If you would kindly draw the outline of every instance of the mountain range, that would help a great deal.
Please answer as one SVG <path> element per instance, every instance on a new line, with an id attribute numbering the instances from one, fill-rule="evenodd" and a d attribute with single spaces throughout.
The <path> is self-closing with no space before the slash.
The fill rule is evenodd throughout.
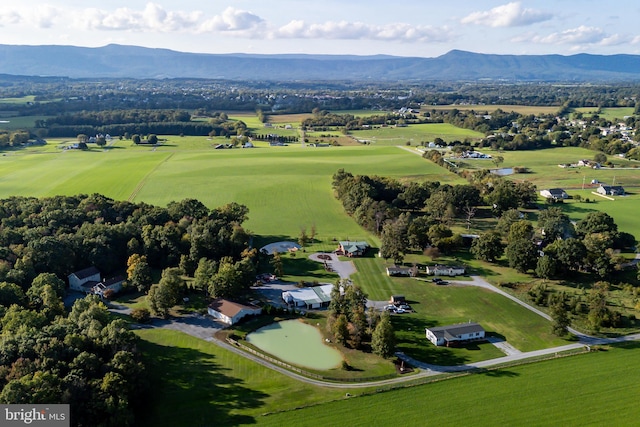
<path id="1" fill-rule="evenodd" d="M 367 56 L 345 55 L 316 55 L 294 54 L 285 55 L 235 54 L 205 54 L 181 52 L 170 50 L 111 44 L 103 47 L 93 48 L 51 45 L 28 46 L 24 45 L 0 45 L 0 73 L 27 76 L 52 76 L 76 78 L 204 78 L 211 79 L 284 81 L 307 80 L 436 81 L 477 81 L 482 80 L 516 82 L 575 82 L 640 81 L 640 55 L 602 55 L 580 54 L 567 56 L 559 55 L 506 55 L 484 54 L 453 50 L 436 58 L 404 57 L 383 55 Z"/>

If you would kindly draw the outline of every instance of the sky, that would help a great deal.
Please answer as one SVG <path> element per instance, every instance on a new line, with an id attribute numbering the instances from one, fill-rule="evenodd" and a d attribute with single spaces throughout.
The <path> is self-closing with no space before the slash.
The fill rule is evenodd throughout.
<path id="1" fill-rule="evenodd" d="M 66 45 L 98 47 L 113 43 L 200 53 L 317 54 L 389 55 L 419 57 L 437 57 L 453 49 L 492 54 L 554 54 L 569 55 L 579 53 L 606 54 L 640 54 L 640 4 L 635 0 L 618 0 L 610 2 L 599 0 L 476 1 L 460 0 L 411 0 L 407 1 L 377 0 L 186 0 L 128 1 L 62 0 L 39 1 L 5 0 L 0 7 L 0 44 L 19 45 Z"/>

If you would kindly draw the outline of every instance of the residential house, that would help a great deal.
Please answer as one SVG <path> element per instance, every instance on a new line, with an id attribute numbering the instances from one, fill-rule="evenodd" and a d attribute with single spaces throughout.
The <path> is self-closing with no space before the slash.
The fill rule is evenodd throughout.
<path id="1" fill-rule="evenodd" d="M 99 270 L 95 266 L 91 266 L 91 267 L 75 272 L 69 275 L 68 278 L 70 289 L 82 292 L 88 293 L 92 293 L 92 288 L 98 284 L 101 279 L 101 275 Z"/>
<path id="2" fill-rule="evenodd" d="M 623 187 L 622 186 L 608 185 L 600 184 L 600 185 L 596 191 L 600 194 L 604 195 L 617 196 L 625 195 L 625 191 Z"/>
<path id="3" fill-rule="evenodd" d="M 208 308 L 208 314 L 221 321 L 230 325 L 233 325 L 240 321 L 244 317 L 252 315 L 258 315 L 262 312 L 262 308 L 252 305 L 246 305 L 230 301 L 230 300 L 219 298 L 212 301 Z"/>
<path id="4" fill-rule="evenodd" d="M 552 188 L 550 189 L 541 190 L 539 194 L 543 197 L 554 200 L 563 200 L 569 198 L 568 194 L 563 189 L 559 188 Z"/>
<path id="5" fill-rule="evenodd" d="M 435 346 L 445 346 L 449 347 L 458 345 L 473 341 L 485 340 L 485 330 L 477 323 L 469 323 L 450 325 L 439 327 L 426 328 L 426 338 L 430 340 Z"/>
<path id="6" fill-rule="evenodd" d="M 368 243 L 364 241 L 339 241 L 339 247 L 334 251 L 338 255 L 342 255 L 350 257 L 359 256 L 363 256 L 366 251 L 369 247 Z"/>
<path id="7" fill-rule="evenodd" d="M 114 277 L 104 280 L 100 282 L 92 288 L 92 293 L 103 297 L 105 292 L 108 290 L 110 290 L 116 293 L 120 291 L 125 280 L 125 276 L 119 275 Z"/>
<path id="8" fill-rule="evenodd" d="M 386 267 L 386 271 L 388 276 L 404 276 L 415 277 L 417 273 L 417 267 L 406 267 L 391 265 L 393 266 Z"/>
<path id="9" fill-rule="evenodd" d="M 465 267 L 461 266 L 453 266 L 437 265 L 432 266 L 427 266 L 425 270 L 427 275 L 442 276 L 450 276 L 465 275 Z"/>

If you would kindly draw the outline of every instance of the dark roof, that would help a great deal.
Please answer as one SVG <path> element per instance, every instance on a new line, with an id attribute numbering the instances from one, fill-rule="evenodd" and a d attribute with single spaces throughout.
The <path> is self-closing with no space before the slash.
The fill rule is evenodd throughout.
<path id="1" fill-rule="evenodd" d="M 92 276 L 96 274 L 100 275 L 100 271 L 94 266 L 92 266 L 73 273 L 71 274 L 74 275 L 79 279 L 84 279 L 88 277 Z"/>
<path id="2" fill-rule="evenodd" d="M 444 336 L 449 335 L 456 336 L 454 335 L 465 334 L 474 332 L 478 332 L 485 331 L 480 324 L 473 322 L 475 323 L 467 323 L 451 325 L 443 326 L 439 327 L 427 328 L 429 330 L 437 336 L 444 335 Z"/>
<path id="3" fill-rule="evenodd" d="M 102 282 L 104 286 L 109 286 L 114 284 L 123 282 L 125 279 L 125 277 L 121 275 L 120 275 L 113 277 L 103 281 L 104 282 Z"/>

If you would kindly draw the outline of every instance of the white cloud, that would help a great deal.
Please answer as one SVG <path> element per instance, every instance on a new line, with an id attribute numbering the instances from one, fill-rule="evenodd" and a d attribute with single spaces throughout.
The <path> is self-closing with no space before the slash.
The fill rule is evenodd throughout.
<path id="1" fill-rule="evenodd" d="M 585 49 L 588 46 L 616 46 L 626 44 L 633 44 L 640 43 L 640 36 L 634 38 L 630 36 L 621 34 L 608 34 L 602 29 L 598 27 L 580 26 L 575 28 L 565 30 L 560 32 L 556 32 L 543 36 L 532 34 L 522 35 L 511 40 L 512 42 L 562 45 L 561 44 L 573 45 L 572 49 L 577 50 Z"/>
<path id="2" fill-rule="evenodd" d="M 123 30 L 146 31 L 168 32 L 181 30 L 189 28 L 196 24 L 201 19 L 201 12 L 195 12 L 167 11 L 161 6 L 154 3 L 148 3 L 143 10 L 135 10 L 127 8 L 119 8 L 112 11 L 108 11 L 94 8 L 86 9 L 76 12 L 73 16 L 73 20 L 76 27 L 86 29 L 111 30 Z"/>
<path id="3" fill-rule="evenodd" d="M 228 7 L 221 15 L 217 15 L 210 19 L 203 22 L 200 26 L 200 31 L 225 31 L 242 32 L 256 29 L 261 26 L 264 22 L 262 18 L 252 12 Z"/>
<path id="4" fill-rule="evenodd" d="M 429 26 L 416 26 L 404 23 L 400 23 L 381 25 L 373 25 L 360 22 L 353 22 L 343 21 L 337 22 L 331 21 L 318 24 L 308 23 L 298 20 L 294 20 L 270 33 L 270 38 L 286 39 L 290 38 L 313 39 L 351 40 L 360 39 L 388 41 L 403 41 L 440 42 L 451 41 L 454 37 L 451 30 L 446 27 L 437 28 Z"/>
<path id="5" fill-rule="evenodd" d="M 492 27 L 510 27 L 525 26 L 549 20 L 553 18 L 553 14 L 528 8 L 523 8 L 520 2 L 512 2 L 507 4 L 495 7 L 487 11 L 480 11 L 474 12 L 463 18 L 460 23 L 467 24 L 471 24 L 482 25 Z"/>

